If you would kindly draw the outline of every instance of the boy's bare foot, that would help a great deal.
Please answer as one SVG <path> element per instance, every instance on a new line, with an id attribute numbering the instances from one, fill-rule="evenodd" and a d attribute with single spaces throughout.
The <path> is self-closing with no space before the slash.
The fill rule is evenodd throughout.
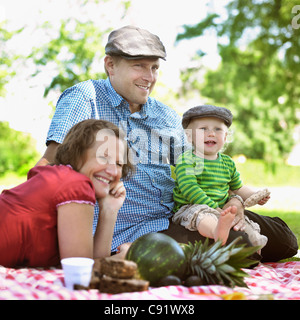
<path id="1" fill-rule="evenodd" d="M 220 215 L 216 229 L 215 228 L 214 239 L 216 241 L 221 240 L 223 245 L 225 244 L 228 238 L 229 232 L 231 228 L 233 220 L 234 220 L 237 212 L 237 208 L 235 206 L 231 206 L 231 207 L 226 208 Z"/>

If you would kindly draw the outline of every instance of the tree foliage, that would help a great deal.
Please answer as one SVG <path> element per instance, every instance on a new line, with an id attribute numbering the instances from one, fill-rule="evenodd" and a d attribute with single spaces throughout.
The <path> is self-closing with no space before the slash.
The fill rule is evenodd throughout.
<path id="1" fill-rule="evenodd" d="M 6 26 L 6 22 L 5 21 L 0 23 L 0 96 L 4 96 L 6 92 L 5 87 L 5 86 L 8 82 L 16 73 L 15 69 L 13 67 L 14 62 L 19 58 L 19 56 L 11 51 L 7 50 L 7 44 L 14 36 L 15 35 L 19 33 L 24 29 L 22 28 L 17 30 L 11 31 L 7 30 Z"/>
<path id="2" fill-rule="evenodd" d="M 34 142 L 30 135 L 27 135 L 21 132 L 14 130 L 10 128 L 7 122 L 0 122 L 0 176 L 4 175 L 4 173 L 8 171 L 12 171 L 22 175 L 26 174 L 29 169 L 35 164 L 38 159 L 39 155 L 33 146 Z"/>
<path id="3" fill-rule="evenodd" d="M 54 66 L 55 76 L 51 79 L 51 83 L 45 87 L 44 96 L 47 96 L 51 90 L 56 89 L 63 91 L 68 88 L 79 82 L 91 79 L 99 79 L 106 78 L 105 71 L 100 72 L 99 63 L 105 54 L 104 39 L 112 29 L 111 27 L 102 28 L 93 21 L 83 15 L 80 19 L 75 17 L 70 17 L 64 20 L 60 21 L 60 27 L 53 26 L 48 22 L 38 27 L 47 34 L 49 30 L 56 31 L 55 36 L 51 35 L 49 40 L 43 45 L 34 48 L 28 58 L 33 60 L 36 70 L 33 76 L 35 76 L 41 72 L 45 72 L 50 64 Z M 109 0 L 78 0 L 78 5 L 83 7 L 90 2 L 99 5 L 103 4 Z M 124 15 L 132 3 L 129 1 L 120 0 Z"/>
<path id="4" fill-rule="evenodd" d="M 28 25 L 18 30 L 10 31 L 5 22 L 0 24 L 0 96 L 5 96 L 5 85 L 20 71 L 14 62 L 25 68 L 29 65 L 33 70 L 31 76 L 43 75 L 49 82 L 45 87 L 44 96 L 48 96 L 49 92 L 56 89 L 62 91 L 78 82 L 93 78 L 97 79 L 106 77 L 105 73 L 101 71 L 98 65 L 104 54 L 103 38 L 112 30 L 108 27 L 101 27 L 89 18 L 88 11 L 91 5 L 100 13 L 96 19 L 101 19 L 102 6 L 110 2 L 107 0 L 70 0 L 68 5 L 79 7 L 81 14 L 77 18 L 71 14 L 65 19 L 60 21 L 59 25 L 51 21 L 45 21 L 35 27 L 34 32 L 38 33 L 41 41 L 32 49 L 29 55 L 23 52 L 17 54 L 9 50 L 9 41 L 14 39 L 15 35 L 19 33 L 22 39 L 22 31 L 28 31 Z M 6 122 L 0 122 L 0 176 L 7 171 L 12 171 L 23 174 L 37 162 L 38 154 L 35 150 L 34 143 L 30 136 L 10 128 Z M 120 5 L 121 11 L 126 12 L 131 5 L 130 1 L 121 0 L 116 6 Z M 109 24 L 101 21 L 104 26 Z"/>
<path id="5" fill-rule="evenodd" d="M 35 164 L 39 155 L 34 146 L 35 143 L 30 135 L 23 134 L 22 132 L 11 129 L 7 122 L 0 122 L 0 176 L 4 175 L 5 172 L 12 171 L 22 175 L 26 174 L 29 169 Z M 0 96 L 4 97 L 6 93 L 5 85 L 16 75 L 17 71 L 14 63 L 21 58 L 20 55 L 15 53 L 8 49 L 8 43 L 18 34 L 24 29 L 22 28 L 11 31 L 6 27 L 6 23 L 4 22 L 0 24 Z"/>
<path id="6" fill-rule="evenodd" d="M 47 96 L 50 90 L 58 88 L 62 91 L 78 82 L 92 78 L 96 79 L 105 77 L 105 73 L 94 71 L 93 64 L 95 60 L 100 60 L 104 53 L 104 48 L 101 40 L 103 36 L 109 29 L 102 31 L 91 22 L 81 22 L 77 19 L 73 18 L 69 18 L 66 20 L 62 21 L 58 31 L 58 36 L 52 39 L 46 44 L 41 47 L 35 48 L 28 58 L 32 58 L 37 69 L 34 76 L 43 71 L 45 66 L 50 63 L 55 65 L 56 74 L 49 85 L 45 89 L 44 96 Z M 45 24 L 42 28 L 46 28 Z"/>
<path id="7" fill-rule="evenodd" d="M 184 32 L 177 36 L 177 41 L 203 36 L 208 32 L 215 31 L 218 42 L 218 50 L 222 60 L 217 69 L 206 72 L 204 81 L 200 82 L 196 75 L 200 68 L 196 68 L 184 71 L 186 80 L 183 86 L 185 91 L 198 89 L 211 103 L 230 108 L 234 115 L 234 142 L 229 145 L 228 152 L 232 154 L 242 153 L 251 158 L 260 158 L 273 162 L 286 157 L 293 146 L 294 142 L 292 136 L 295 125 L 300 122 L 297 116 L 300 99 L 300 30 L 295 23 L 297 23 L 293 9 L 297 4 L 297 0 L 253 0 L 249 1 L 233 0 L 227 6 L 227 17 L 221 17 L 214 13 L 210 14 L 206 19 L 194 26 L 184 25 Z M 203 57 L 205 49 L 197 54 Z"/>

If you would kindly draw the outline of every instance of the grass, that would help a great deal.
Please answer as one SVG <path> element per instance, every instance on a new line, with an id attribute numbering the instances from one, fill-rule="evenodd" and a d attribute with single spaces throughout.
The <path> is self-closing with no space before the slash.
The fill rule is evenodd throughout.
<path id="1" fill-rule="evenodd" d="M 245 163 L 240 163 L 237 156 L 234 160 L 235 160 L 237 168 L 241 175 L 243 182 L 248 185 L 252 186 L 256 188 L 266 187 L 278 189 L 275 195 L 278 207 L 268 208 L 268 205 L 264 206 L 257 206 L 250 210 L 262 215 L 274 217 L 278 217 L 285 221 L 297 238 L 299 248 L 300 246 L 300 198 L 297 197 L 299 187 L 300 191 L 300 183 L 299 179 L 300 175 L 300 166 L 291 166 L 283 164 L 278 165 L 273 173 L 271 169 L 267 164 L 260 160 L 247 159 Z M 286 260 L 295 260 L 300 261 L 300 258 L 292 258 Z M 290 193 L 294 187 L 293 193 Z"/>
<path id="2" fill-rule="evenodd" d="M 295 235 L 297 239 L 299 250 L 300 248 L 300 211 L 294 211 L 272 210 L 261 209 L 257 210 L 252 210 L 254 211 L 258 214 L 259 214 L 272 217 L 278 217 L 282 219 L 289 227 Z M 285 259 L 280 262 L 295 261 L 300 261 L 300 258 L 296 257 L 292 257 L 292 258 Z"/>
<path id="3" fill-rule="evenodd" d="M 300 187 L 299 176 L 300 178 L 300 166 L 292 166 L 284 164 L 278 164 L 273 173 L 271 166 L 261 160 L 248 159 L 243 163 L 239 162 L 239 157 L 234 157 L 237 169 L 240 173 L 243 181 L 245 184 L 250 185 L 257 187 L 267 186 L 270 187 L 280 187 L 284 186 L 295 187 Z"/>
<path id="4" fill-rule="evenodd" d="M 299 247 L 300 247 L 300 212 L 298 211 L 287 211 L 265 210 L 262 209 L 258 210 L 252 210 L 259 214 L 272 217 L 278 217 L 285 221 L 297 238 Z"/>

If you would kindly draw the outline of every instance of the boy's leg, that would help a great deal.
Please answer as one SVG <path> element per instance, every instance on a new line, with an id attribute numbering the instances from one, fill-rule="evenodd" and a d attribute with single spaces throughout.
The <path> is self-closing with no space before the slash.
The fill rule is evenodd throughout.
<path id="1" fill-rule="evenodd" d="M 214 239 L 210 239 L 203 236 L 198 232 L 189 230 L 179 225 L 172 222 L 171 218 L 168 230 L 161 231 L 161 233 L 165 234 L 176 240 L 177 242 L 182 243 L 188 244 L 190 241 L 192 244 L 196 241 L 200 241 L 203 243 L 208 239 L 210 245 L 214 243 Z M 249 239 L 248 235 L 243 231 L 235 231 L 231 228 L 229 232 L 228 238 L 226 244 L 227 245 L 229 244 L 237 238 L 241 238 L 236 244 L 243 244 L 247 246 L 253 246 Z M 260 261 L 261 257 L 258 253 L 254 253 L 250 258 L 256 261 Z M 255 263 L 252 267 L 253 267 L 257 264 Z"/>
<path id="2" fill-rule="evenodd" d="M 183 227 L 179 224 L 173 222 L 171 217 L 169 220 L 170 224 L 168 229 L 160 232 L 168 235 L 177 241 L 177 242 L 184 243 L 199 241 L 204 242 L 207 237 L 212 244 L 215 240 L 215 237 L 220 238 L 229 237 L 225 244 L 228 244 L 238 237 L 242 237 L 240 243 L 244 243 L 249 246 L 252 245 L 248 238 L 248 235 L 241 231 L 235 231 L 231 228 L 231 224 L 235 216 L 235 209 L 233 213 L 231 211 L 231 207 L 226 209 L 226 210 L 223 216 L 218 218 L 215 216 L 203 216 L 198 224 L 198 233 L 196 227 L 194 231 L 194 229 Z M 201 233 L 205 235 L 201 235 Z"/>
<path id="3" fill-rule="evenodd" d="M 177 241 L 177 242 L 182 243 L 190 243 L 188 242 L 194 243 L 195 241 L 199 241 L 204 242 L 207 238 L 203 236 L 198 232 L 187 230 L 189 229 L 184 228 L 178 224 L 172 222 L 172 219 L 170 219 L 170 224 L 168 229 L 166 230 L 160 231 L 160 232 L 169 236 Z M 246 244 L 246 246 L 252 246 L 252 244 L 249 239 L 248 234 L 242 231 L 234 231 L 232 228 L 229 232 L 228 238 L 226 244 L 228 244 L 237 238 L 241 238 L 241 240 L 237 243 L 242 244 Z M 209 239 L 209 243 L 212 244 L 215 242 L 214 239 Z"/>
<path id="4" fill-rule="evenodd" d="M 201 236 L 216 240 L 221 240 L 223 245 L 226 243 L 230 229 L 231 229 L 233 220 L 234 220 L 237 210 L 235 206 L 228 207 L 220 213 L 216 210 L 207 206 L 207 205 L 192 204 L 183 206 L 175 213 L 172 219 L 173 222 L 182 226 L 191 231 L 198 231 Z"/>
<path id="5" fill-rule="evenodd" d="M 221 240 L 223 245 L 225 244 L 228 238 L 230 230 L 232 226 L 232 223 L 235 218 L 236 212 L 236 207 L 229 207 L 223 211 L 219 216 L 219 218 L 214 217 L 216 216 L 208 215 L 204 216 L 198 223 L 197 228 L 198 231 L 202 236 L 207 237 L 216 241 Z"/>
<path id="6" fill-rule="evenodd" d="M 222 241 L 222 245 L 226 244 L 232 225 L 233 220 L 234 221 L 237 211 L 236 207 L 234 205 L 233 207 L 229 207 L 224 210 L 220 215 L 217 225 L 215 228 L 214 233 L 214 239 L 215 241 L 220 240 Z"/>

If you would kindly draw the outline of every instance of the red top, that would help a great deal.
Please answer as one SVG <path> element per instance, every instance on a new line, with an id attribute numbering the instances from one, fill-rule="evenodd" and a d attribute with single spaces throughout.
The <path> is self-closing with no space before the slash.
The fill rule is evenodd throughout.
<path id="1" fill-rule="evenodd" d="M 59 264 L 60 260 L 59 255 L 57 229 L 57 210 L 58 206 L 69 202 L 87 203 L 93 205 L 95 204 L 95 192 L 91 180 L 82 174 L 75 171 L 69 166 L 59 165 L 61 166 L 41 166 L 35 167 L 28 172 L 28 180 L 22 184 L 9 190 L 4 190 L 0 196 L 0 265 L 7 267 L 26 266 L 37 267 L 54 266 Z"/>

